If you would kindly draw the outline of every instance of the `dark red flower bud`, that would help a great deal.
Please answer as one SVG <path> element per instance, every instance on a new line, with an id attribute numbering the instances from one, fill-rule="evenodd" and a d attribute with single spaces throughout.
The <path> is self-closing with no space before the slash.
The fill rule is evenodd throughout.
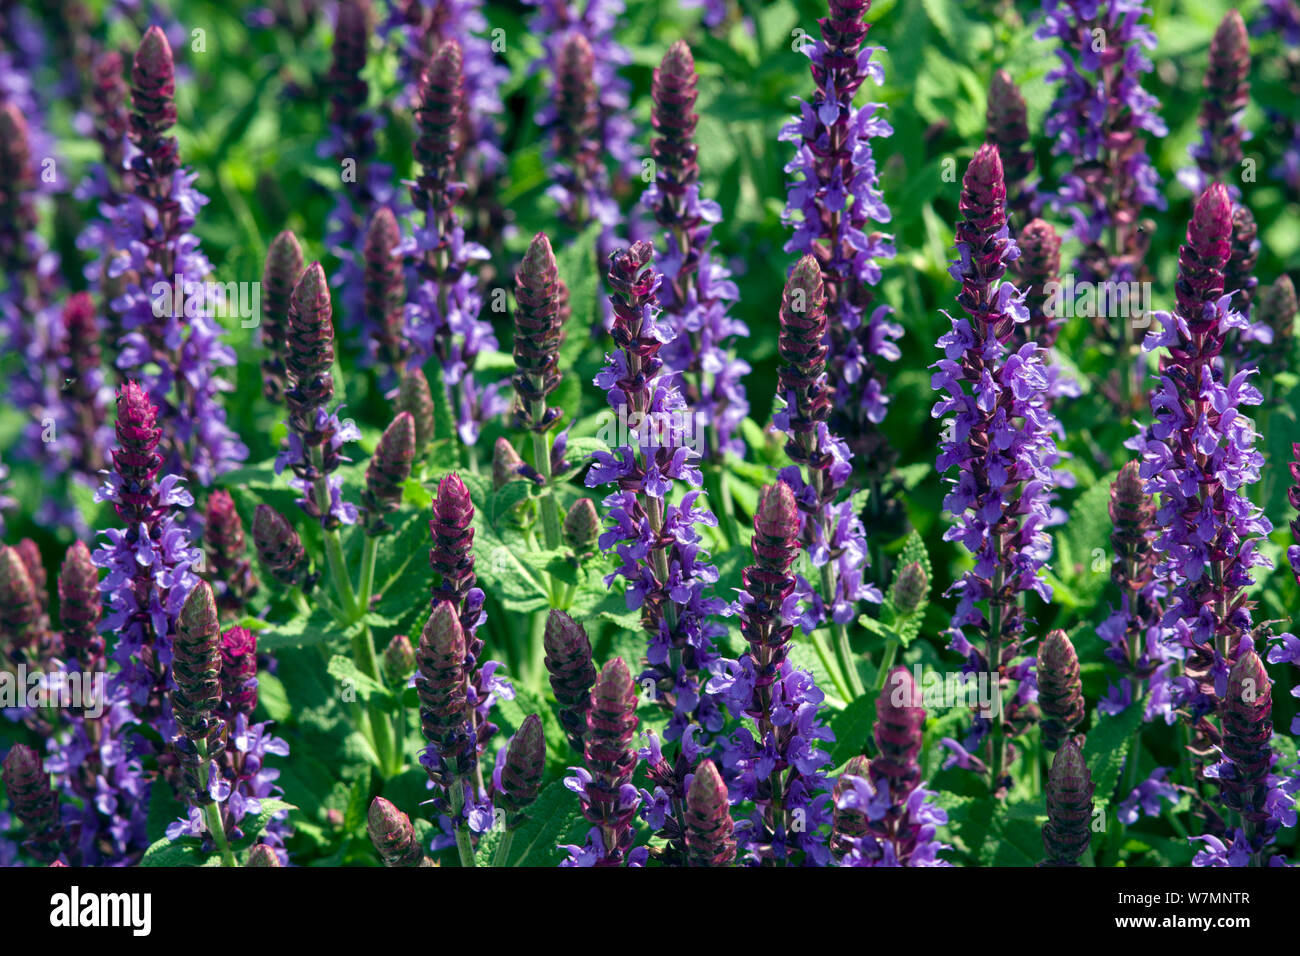
<path id="1" fill-rule="evenodd" d="M 361 504 L 365 512 L 364 525 L 367 534 L 374 537 L 392 530 L 384 517 L 400 507 L 405 483 L 411 474 L 415 451 L 416 436 L 414 419 L 409 413 L 401 411 L 382 434 L 365 473 L 365 488 L 361 495 Z"/>
<path id="2" fill-rule="evenodd" d="M 1122 589 L 1132 592 L 1140 591 L 1149 583 L 1154 573 L 1154 554 L 1151 537 L 1155 522 L 1156 509 L 1153 497 L 1145 493 L 1144 485 L 1139 473 L 1139 462 L 1133 461 L 1125 464 L 1112 485 L 1109 512 L 1113 525 L 1111 541 L 1116 556 L 1112 569 L 1112 580 Z"/>
<path id="3" fill-rule="evenodd" d="M 910 562 L 901 568 L 892 590 L 892 600 L 898 611 L 903 614 L 914 614 L 929 594 L 929 576 L 921 562 Z"/>
<path id="4" fill-rule="evenodd" d="M 58 796 L 52 789 L 38 754 L 25 744 L 14 744 L 6 756 L 0 775 L 16 815 L 29 835 L 25 845 L 40 863 L 52 863 L 61 853 L 65 835 L 60 817 Z"/>
<path id="5" fill-rule="evenodd" d="M 22 560 L 32 582 L 34 594 L 42 615 L 48 618 L 49 605 L 48 576 L 40 552 L 39 546 L 30 538 L 25 538 L 20 540 L 15 549 Z"/>
<path id="6" fill-rule="evenodd" d="M 159 26 L 155 25 L 146 30 L 133 60 L 131 92 L 134 114 L 132 121 L 137 134 L 144 128 L 152 135 L 158 135 L 175 125 L 177 116 L 174 100 L 175 90 L 175 71 L 173 54 L 165 34 Z"/>
<path id="7" fill-rule="evenodd" d="M 255 547 L 266 570 L 279 582 L 290 587 L 299 587 L 305 592 L 310 590 L 316 580 L 299 536 L 285 518 L 268 505 L 259 504 L 255 512 L 253 526 L 253 535 Z"/>
<path id="8" fill-rule="evenodd" d="M 224 750 L 225 723 L 216 716 L 222 699 L 220 626 L 215 599 L 208 582 L 200 581 L 189 593 L 178 617 L 172 647 L 173 654 L 172 671 L 175 686 L 171 693 L 172 709 L 179 733 L 174 748 L 181 770 L 183 791 L 187 800 L 197 806 L 212 803 L 212 797 L 202 784 L 200 774 L 204 760 L 196 748 L 202 743 L 206 745 L 207 759 L 219 761 Z"/>
<path id="9" fill-rule="evenodd" d="M 382 797 L 376 797 L 372 802 L 368 814 L 368 834 L 386 867 L 421 867 L 424 856 L 408 816 Z"/>
<path id="10" fill-rule="evenodd" d="M 825 377 L 827 353 L 826 339 L 827 323 L 824 282 L 816 258 L 806 254 L 795 266 L 786 281 L 782 299 L 778 347 L 781 364 L 778 371 L 780 394 L 788 404 L 790 440 L 786 443 L 786 452 L 796 464 L 806 464 L 815 470 L 829 464 L 829 456 L 812 449 L 813 437 L 819 424 L 828 420 L 831 406 L 830 394 Z"/>
<path id="11" fill-rule="evenodd" d="M 210 580 L 219 594 L 218 602 L 224 618 L 231 619 L 241 615 L 247 602 L 257 591 L 258 583 L 246 554 L 246 540 L 241 520 L 229 493 L 223 489 L 215 489 L 209 497 L 204 535 L 207 557 L 211 566 Z"/>
<path id="12" fill-rule="evenodd" d="M 1045 858 L 1040 865 L 1052 867 L 1075 867 L 1090 844 L 1094 787 L 1081 750 L 1080 738 L 1070 738 L 1063 743 L 1053 759 L 1046 787 L 1046 802 L 1048 818 L 1042 829 Z"/>
<path id="13" fill-rule="evenodd" d="M 241 713 L 250 718 L 256 708 L 258 697 L 257 633 L 241 627 L 232 627 L 222 633 L 220 641 L 220 672 L 222 716 L 231 721 L 234 715 Z"/>
<path id="14" fill-rule="evenodd" d="M 1204 81 L 1205 94 L 1202 101 L 1201 124 L 1207 134 L 1208 154 L 1197 157 L 1198 166 L 1211 179 L 1221 181 L 1236 173 L 1241 163 L 1243 132 L 1240 118 L 1249 101 L 1249 85 L 1250 59 L 1248 34 L 1241 13 L 1233 8 L 1224 16 L 1210 42 L 1208 69 Z"/>
<path id="15" fill-rule="evenodd" d="M 467 599 L 476 582 L 473 551 L 474 530 L 472 526 L 474 510 L 469 491 L 457 474 L 451 473 L 442 479 L 432 506 L 433 515 L 429 525 L 433 541 L 429 556 L 430 566 L 437 576 L 432 588 L 432 601 L 435 607 L 441 602 L 450 601 L 457 609 L 463 629 L 471 634 L 477 626 L 478 609 L 468 607 Z"/>
<path id="16" fill-rule="evenodd" d="M 404 310 L 406 290 L 402 259 L 393 253 L 402 238 L 394 212 L 384 205 L 374 210 L 367 228 L 363 246 L 365 295 L 364 304 L 367 319 L 373 329 L 379 360 L 399 369 L 410 355 L 404 338 Z"/>
<path id="17" fill-rule="evenodd" d="M 142 386 L 134 381 L 126 381 L 117 394 L 116 448 L 112 452 L 114 468 L 121 480 L 115 511 L 125 527 L 133 528 L 143 524 L 152 528 L 164 510 L 158 504 L 155 481 L 162 459 L 157 450 L 161 434 L 157 424 L 157 409 Z"/>
<path id="18" fill-rule="evenodd" d="M 32 199 L 34 179 L 27 123 L 16 103 L 11 101 L 0 104 L 0 260 L 10 271 L 29 271 L 34 264 L 32 253 L 28 245 L 28 234 L 37 227 L 37 211 Z"/>
<path id="19" fill-rule="evenodd" d="M 128 92 L 121 55 L 116 50 L 107 50 L 97 55 L 92 68 L 92 93 L 95 136 L 101 147 L 105 168 L 115 182 L 119 182 L 124 160 L 124 145 L 129 126 L 129 120 L 126 107 Z"/>
<path id="20" fill-rule="evenodd" d="M 510 741 L 501 774 L 502 791 L 498 796 L 498 804 L 507 811 L 506 825 L 512 827 L 522 821 L 526 809 L 536 799 L 543 775 L 545 763 L 545 741 L 541 719 L 536 715 L 528 715 Z"/>
<path id="21" fill-rule="evenodd" d="M 1269 792 L 1268 776 L 1274 757 L 1270 742 L 1273 735 L 1271 683 L 1262 661 L 1254 650 L 1246 650 L 1232 667 L 1222 710 L 1223 733 L 1222 752 L 1232 765 L 1218 780 L 1226 806 L 1241 813 L 1250 824 L 1263 824 L 1270 816 L 1264 805 Z"/>
<path id="22" fill-rule="evenodd" d="M 1034 168 L 1034 153 L 1030 144 L 1026 102 L 1008 72 L 1000 69 L 995 72 L 991 81 L 986 113 L 987 141 L 996 145 L 1004 169 L 1009 207 L 1020 215 L 1028 215 L 1032 191 L 1026 189 L 1026 181 Z"/>
<path id="23" fill-rule="evenodd" d="M 398 634 L 393 637 L 383 652 L 381 664 L 384 679 L 391 686 L 400 688 L 405 686 L 416 667 L 416 658 L 415 649 L 406 635 Z"/>
<path id="24" fill-rule="evenodd" d="M 585 744 L 585 762 L 593 780 L 585 788 L 583 811 L 585 818 L 601 828 L 606 855 L 603 862 L 616 865 L 622 862 L 633 838 L 631 822 L 635 812 L 634 806 L 628 806 L 622 791 L 631 781 L 638 757 L 630 745 L 637 726 L 635 686 L 626 663 L 620 658 L 613 658 L 601 671 L 592 692 Z"/>
<path id="25" fill-rule="evenodd" d="M 544 662 L 550 677 L 550 683 L 559 708 L 559 717 L 575 752 L 582 753 L 591 693 L 597 676 L 592 659 L 592 649 L 585 629 L 565 612 L 553 609 L 548 614 L 544 635 L 545 658 Z"/>
<path id="26" fill-rule="evenodd" d="M 1018 285 L 1025 294 L 1025 303 L 1029 313 L 1029 321 L 1018 328 L 1024 342 L 1033 341 L 1045 349 L 1055 345 L 1064 318 L 1056 315 L 1047 286 L 1059 280 L 1061 239 L 1052 226 L 1041 219 L 1034 219 L 1024 226 L 1017 238 L 1021 254 L 1014 264 Z"/>
<path id="27" fill-rule="evenodd" d="M 517 427 L 543 432 L 559 419 L 560 409 L 547 409 L 534 416 L 534 404 L 545 401 L 562 379 L 558 366 L 559 351 L 564 339 L 562 303 L 567 299 L 567 289 L 559 278 L 555 259 L 548 236 L 539 232 L 533 239 L 515 276 L 516 308 L 514 318 L 515 335 L 513 349 L 516 371 L 512 381 L 516 394 L 514 417 Z"/>
<path id="28" fill-rule="evenodd" d="M 74 467 L 86 475 L 97 474 L 105 466 L 99 435 L 106 418 L 106 409 L 100 399 L 102 353 L 101 348 L 101 334 L 94 301 L 87 292 L 78 292 L 71 295 L 65 304 L 62 317 L 64 330 L 63 352 L 68 364 L 68 380 L 65 384 L 64 395 L 70 418 L 68 429 L 75 441 Z"/>
<path id="29" fill-rule="evenodd" d="M 500 436 L 494 444 L 492 466 L 492 478 L 494 491 L 499 489 L 510 482 L 521 477 L 526 467 L 525 462 L 507 438 Z"/>
<path id="30" fill-rule="evenodd" d="M 755 563 L 743 570 L 742 579 L 748 599 L 741 612 L 741 632 L 752 647 L 755 661 L 759 669 L 759 687 L 767 687 L 775 677 L 778 667 L 788 654 L 792 625 L 782 617 L 782 607 L 796 585 L 790 569 L 798 554 L 799 515 L 793 491 L 784 481 L 763 488 L 754 518 L 754 533 L 750 544 Z"/>
<path id="31" fill-rule="evenodd" d="M 449 213 L 459 191 L 452 188 L 457 157 L 463 144 L 459 140 L 464 102 L 464 84 L 461 46 L 454 40 L 448 40 L 439 46 L 431 59 L 420 84 L 420 99 L 415 111 L 417 137 L 414 147 L 415 160 L 423 168 L 413 193 L 414 204 L 427 214 L 442 216 Z"/>
<path id="32" fill-rule="evenodd" d="M 571 30 L 565 36 L 556 65 L 554 96 L 556 119 L 554 134 L 556 156 L 573 181 L 570 185 L 578 190 L 595 182 L 600 178 L 603 155 L 599 134 L 600 114 L 594 72 L 595 59 L 589 40 L 579 31 Z M 580 225 L 575 220 L 580 213 L 576 210 L 566 210 L 567 225 Z"/>
<path id="33" fill-rule="evenodd" d="M 316 426 L 315 411 L 326 406 L 333 396 L 334 387 L 331 370 L 335 355 L 331 300 L 326 276 L 319 262 L 314 262 L 303 272 L 293 290 L 289 307 L 286 364 L 291 386 L 285 395 L 291 414 L 300 420 L 291 423 L 300 434 L 311 434 Z"/>
<path id="34" fill-rule="evenodd" d="M 1260 249 L 1257 224 L 1249 208 L 1241 203 L 1237 203 L 1233 211 L 1229 258 L 1225 268 L 1224 281 L 1224 291 L 1233 293 L 1232 308 L 1249 317 L 1258 281 L 1254 275 Z"/>
<path id="35" fill-rule="evenodd" d="M 427 452 L 429 444 L 435 436 L 434 416 L 435 410 L 434 402 L 429 384 L 423 372 L 417 368 L 404 372 L 399 388 L 397 407 L 399 411 L 408 412 L 413 416 L 416 435 L 416 458 L 422 459 Z"/>
<path id="36" fill-rule="evenodd" d="M 722 867 L 733 865 L 736 854 L 736 843 L 734 837 L 734 824 L 731 818 L 727 788 L 713 761 L 705 758 L 697 767 L 686 796 L 685 840 L 691 866 Z"/>
<path id="37" fill-rule="evenodd" d="M 1044 717 L 1041 723 L 1043 747 L 1055 751 L 1082 721 L 1085 713 L 1078 659 L 1074 648 L 1065 632 L 1058 629 L 1050 632 L 1038 649 L 1037 662 L 1037 680 L 1039 691 L 1039 702 Z"/>
<path id="38" fill-rule="evenodd" d="M 667 229 L 680 226 L 690 229 L 699 225 L 698 219 L 693 222 L 683 220 L 686 191 L 699 180 L 698 147 L 694 141 L 698 115 L 693 111 L 698 96 L 695 64 L 689 46 L 679 39 L 670 47 L 652 76 L 652 123 L 657 134 L 651 145 L 659 194 L 654 212 L 656 220 Z"/>
<path id="39" fill-rule="evenodd" d="M 8 546 L 0 546 L 0 649 L 14 663 L 19 662 L 25 652 L 35 654 L 38 650 L 44 630 L 42 622 L 44 618 L 28 568 L 17 550 Z"/>
<path id="40" fill-rule="evenodd" d="M 268 355 L 262 361 L 264 395 L 270 402 L 279 403 L 288 385 L 286 364 L 290 304 L 293 292 L 304 269 L 304 257 L 296 236 L 288 229 L 275 237 L 268 250 L 263 273 L 263 302 L 260 329 L 260 340 Z"/>
<path id="41" fill-rule="evenodd" d="M 102 601 L 99 589 L 98 570 L 92 562 L 89 548 L 82 542 L 76 541 L 68 548 L 58 579 L 60 612 L 65 648 L 85 672 L 103 671 L 105 663 L 105 639 L 98 629 L 102 613 Z"/>
<path id="42" fill-rule="evenodd" d="M 874 737 L 879 754 L 871 763 L 872 778 L 874 783 L 888 782 L 892 805 L 902 806 L 920 781 L 921 771 L 916 759 L 921 747 L 926 713 L 921 703 L 922 698 L 911 672 L 899 665 L 892 670 L 877 699 Z"/>
<path id="43" fill-rule="evenodd" d="M 475 756 L 474 739 L 469 724 L 471 709 L 468 699 L 468 683 L 465 669 L 466 639 L 453 603 L 445 600 L 437 603 L 424 628 L 417 653 L 417 674 L 415 683 L 420 703 L 419 709 L 423 733 L 453 777 L 470 771 Z"/>
<path id="44" fill-rule="evenodd" d="M 1288 367 L 1293 348 L 1295 319 L 1298 309 L 1296 291 L 1291 279 L 1283 274 L 1271 285 L 1266 288 L 1260 297 L 1256 309 L 1255 321 L 1273 330 L 1273 341 L 1266 349 L 1260 370 L 1264 376 L 1271 377 Z"/>
<path id="45" fill-rule="evenodd" d="M 1205 319 L 1205 306 L 1216 301 L 1224 290 L 1223 272 L 1230 254 L 1233 207 L 1226 189 L 1221 183 L 1214 183 L 1205 190 L 1196 202 L 1192 219 L 1187 228 L 1186 243 L 1180 247 L 1178 275 L 1176 286 L 1177 311 L 1195 333 L 1209 321 L 1217 325 L 1217 319 Z M 1223 344 L 1220 340 L 1210 345 L 1216 355 Z"/>

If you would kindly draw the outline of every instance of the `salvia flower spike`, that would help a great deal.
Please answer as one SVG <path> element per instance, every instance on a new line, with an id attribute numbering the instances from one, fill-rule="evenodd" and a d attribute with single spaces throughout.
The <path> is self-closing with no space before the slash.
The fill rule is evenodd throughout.
<path id="1" fill-rule="evenodd" d="M 885 80 L 877 49 L 863 45 L 870 27 L 865 22 L 870 0 L 829 0 L 829 15 L 819 20 L 821 38 L 803 45 L 815 86 L 811 98 L 800 104 L 800 115 L 782 129 L 781 138 L 795 144 L 795 156 L 786 167 L 790 174 L 784 220 L 794 231 L 784 250 L 816 257 L 826 281 L 826 309 L 830 317 L 829 368 L 836 399 L 830 429 L 844 443 L 845 455 L 873 484 L 876 495 L 896 456 L 880 428 L 888 409 L 889 397 L 885 385 L 886 365 L 901 356 L 896 342 L 902 335 L 902 327 L 890 320 L 891 307 L 877 303 L 873 287 L 882 280 L 882 263 L 896 256 L 892 237 L 878 229 L 892 218 L 880 189 L 872 140 L 893 135 L 879 103 L 854 104 L 855 95 L 868 80 L 880 86 Z"/>
<path id="2" fill-rule="evenodd" d="M 1222 752 L 1226 766 L 1220 768 L 1218 779 L 1225 806 L 1238 812 L 1252 833 L 1268 825 L 1271 815 L 1268 805 L 1270 793 L 1270 770 L 1276 759 L 1270 743 L 1273 734 L 1272 715 L 1272 686 L 1262 660 L 1253 650 L 1247 650 L 1238 659 L 1230 673 L 1222 710 L 1223 732 Z"/>
<path id="3" fill-rule="evenodd" d="M 230 494 L 223 489 L 215 489 L 209 497 L 204 533 L 207 554 L 212 570 L 211 579 L 219 594 L 218 602 L 224 618 L 231 619 L 240 616 L 247 602 L 258 591 L 258 583 L 246 554 L 246 544 L 243 525 Z"/>
<path id="4" fill-rule="evenodd" d="M 1045 788 L 1048 819 L 1042 830 L 1045 857 L 1040 865 L 1052 867 L 1076 867 L 1089 846 L 1092 831 L 1094 786 L 1081 749 L 1080 738 L 1069 738 L 1063 743 L 1053 759 Z"/>
<path id="5" fill-rule="evenodd" d="M 566 785 L 578 793 L 584 817 L 593 824 L 584 847 L 568 847 L 570 858 L 562 866 L 642 866 L 648 852 L 644 847 L 633 849 L 634 828 L 632 822 L 641 799 L 631 781 L 638 760 L 637 753 L 630 747 L 638 722 L 635 712 L 637 697 L 630 670 L 621 658 L 614 658 L 603 667 L 592 691 L 585 746 L 585 769 L 576 768 L 576 775 L 566 779 Z"/>
<path id="6" fill-rule="evenodd" d="M 385 682 L 391 687 L 404 687 L 416 668 L 416 658 L 415 649 L 406 635 L 398 634 L 393 636 L 383 653 L 381 664 Z"/>
<path id="7" fill-rule="evenodd" d="M 592 659 L 592 651 L 589 639 L 583 626 L 563 611 L 552 609 L 548 614 L 544 633 L 545 661 L 552 690 L 559 708 L 560 721 L 576 754 L 584 753 L 583 741 L 591 699 L 590 692 L 596 681 L 597 674 Z"/>
<path id="8" fill-rule="evenodd" d="M 105 670 L 105 641 L 98 627 L 102 614 L 98 572 L 93 563 L 89 549 L 83 542 L 78 541 L 69 547 L 59 574 L 58 589 L 64 645 L 67 652 L 83 671 L 92 673 Z"/>
<path id="9" fill-rule="evenodd" d="M 405 338 L 404 313 L 406 291 L 401 259 L 395 252 L 401 241 L 400 229 L 392 208 L 381 206 L 372 213 L 365 235 L 363 249 L 364 271 L 364 308 L 371 337 L 371 347 L 377 360 L 387 368 L 387 374 L 397 378 L 410 355 L 410 348 Z"/>
<path id="10" fill-rule="evenodd" d="M 268 401 L 279 404 L 288 386 L 286 360 L 288 345 L 288 325 L 291 297 L 304 268 L 304 257 L 298 240 L 292 231 L 286 230 L 277 235 L 268 248 L 263 274 L 263 296 L 261 321 L 259 332 L 262 345 L 267 354 L 261 361 L 264 394 Z"/>
<path id="11" fill-rule="evenodd" d="M 16 815 L 28 834 L 27 847 L 39 862 L 50 863 L 55 861 L 63 850 L 65 835 L 60 819 L 58 795 L 52 790 L 49 777 L 38 754 L 28 746 L 20 743 L 11 747 L 3 763 L 2 774 L 3 783 Z"/>
<path id="12" fill-rule="evenodd" d="M 400 412 L 383 432 L 365 472 L 365 488 L 361 496 L 361 507 L 364 515 L 363 525 L 367 534 L 372 537 L 391 531 L 386 516 L 400 507 L 405 482 L 411 475 L 415 453 L 416 437 L 414 419 L 408 412 Z"/>
<path id="13" fill-rule="evenodd" d="M 990 85 L 986 114 L 987 140 L 997 146 L 1003 166 L 1007 188 L 1007 205 L 1010 213 L 1016 217 L 1016 226 L 1023 226 L 1030 213 L 1035 196 L 1027 181 L 1035 166 L 1034 154 L 1030 142 L 1026 104 L 1023 96 L 1007 70 L 1000 69 L 994 72 Z"/>
<path id="14" fill-rule="evenodd" d="M 1064 631 L 1059 629 L 1050 632 L 1038 648 L 1036 675 L 1039 692 L 1039 702 L 1044 717 L 1041 723 L 1043 747 L 1055 751 L 1083 720 L 1085 711 L 1078 658 L 1073 645 Z"/>
<path id="15" fill-rule="evenodd" d="M 526 810 L 536 799 L 543 776 L 546 755 L 544 734 L 541 719 L 533 714 L 526 717 L 507 745 L 503 759 L 498 758 L 494 784 L 498 806 L 506 811 L 506 827 L 516 827 L 524 819 Z"/>
<path id="16" fill-rule="evenodd" d="M 686 830 L 685 839 L 689 861 L 693 866 L 724 867 L 732 865 L 736 855 L 736 842 L 734 838 L 734 824 L 731 817 L 727 787 L 713 761 L 705 759 L 700 762 L 687 792 L 685 819 Z"/>
<path id="17" fill-rule="evenodd" d="M 317 577 L 312 571 L 310 562 L 298 534 L 284 517 L 268 505 L 259 503 L 254 514 L 253 531 L 254 545 L 266 571 L 282 584 L 309 592 Z"/>
<path id="18" fill-rule="evenodd" d="M 1251 137 L 1242 124 L 1243 116 L 1249 101 L 1249 75 L 1251 66 L 1247 30 L 1240 12 L 1234 9 L 1226 13 L 1215 32 L 1210 44 L 1200 119 L 1201 138 L 1190 150 L 1197 167 L 1179 174 L 1180 181 L 1195 193 L 1200 193 L 1213 182 L 1225 183 L 1235 197 L 1240 195 L 1239 187 L 1234 185 L 1240 178 L 1244 141 Z"/>
<path id="19" fill-rule="evenodd" d="M 413 417 L 416 433 L 416 459 L 423 459 L 435 434 L 435 406 L 428 380 L 420 369 L 409 369 L 402 375 L 397 401 L 397 410 L 410 413 Z"/>
<path id="20" fill-rule="evenodd" d="M 357 508 L 342 499 L 342 478 L 336 471 L 345 459 L 341 452 L 345 442 L 360 440 L 360 433 L 354 423 L 340 421 L 336 410 L 330 410 L 335 390 L 331 369 L 335 354 L 334 332 L 329 289 L 322 266 L 317 262 L 306 268 L 294 288 L 289 309 L 286 359 L 289 387 L 284 394 L 290 433 L 285 447 L 276 459 L 277 474 L 290 466 L 296 476 L 289 483 L 303 495 L 297 502 L 306 514 L 319 520 L 326 531 L 357 522 Z"/>
<path id="21" fill-rule="evenodd" d="M 175 743 L 182 765 L 187 799 L 201 807 L 213 801 L 206 785 L 208 772 L 207 761 L 219 759 L 224 748 L 223 724 L 215 715 L 221 700 L 221 642 L 217 607 L 211 588 L 206 582 L 200 582 L 190 593 L 181 611 L 173 644 L 173 672 L 172 711 L 180 736 Z"/>
<path id="22" fill-rule="evenodd" d="M 428 864 L 409 818 L 384 797 L 375 797 L 368 811 L 367 833 L 386 867 L 420 867 Z"/>
<path id="23" fill-rule="evenodd" d="M 684 395 L 708 437 L 708 457 L 716 459 L 727 450 L 744 453 L 735 431 L 750 409 L 741 379 L 751 370 L 749 364 L 734 354 L 734 338 L 749 335 L 745 325 L 728 314 L 729 307 L 740 295 L 728 269 L 712 253 L 712 229 L 722 219 L 718 203 L 701 198 L 695 138 L 697 83 L 694 59 L 686 42 L 678 40 L 668 50 L 654 74 L 652 86 L 652 123 L 657 134 L 651 145 L 655 177 L 642 196 L 642 202 L 664 229 L 664 261 L 668 264 L 660 290 L 664 322 L 674 327 L 676 335 L 662 350 L 666 368 L 682 375 Z"/>
<path id="24" fill-rule="evenodd" d="M 241 714 L 250 721 L 258 701 L 257 658 L 257 633 L 236 625 L 224 631 L 220 639 L 220 659 L 221 704 L 218 712 L 228 723 L 232 722 L 234 715 Z"/>
<path id="25" fill-rule="evenodd" d="M 559 350 L 564 338 L 564 303 L 567 298 L 567 290 L 558 273 L 555 259 L 548 236 L 539 232 L 533 239 L 515 276 L 514 355 L 516 370 L 512 380 L 517 397 L 513 411 L 515 426 L 543 433 L 558 421 L 561 410 L 546 408 L 546 399 L 562 381 L 558 365 Z"/>

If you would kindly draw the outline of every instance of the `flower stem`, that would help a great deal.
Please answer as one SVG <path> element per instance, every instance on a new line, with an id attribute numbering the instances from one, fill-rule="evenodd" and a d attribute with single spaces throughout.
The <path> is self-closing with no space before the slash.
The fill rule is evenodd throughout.
<path id="1" fill-rule="evenodd" d="M 222 859 L 222 867 L 234 867 L 238 865 L 229 846 L 219 805 L 213 801 L 204 806 L 203 813 L 207 828 Z M 206 739 L 200 739 L 195 742 L 199 760 L 198 774 L 201 794 L 206 796 L 208 788 L 208 751 Z"/>
<path id="2" fill-rule="evenodd" d="M 506 866 L 514 835 L 514 828 L 507 828 L 500 841 L 492 862 L 493 868 Z"/>
<path id="3" fill-rule="evenodd" d="M 364 613 L 369 611 L 373 594 L 375 568 L 379 537 L 367 535 L 364 543 L 360 575 L 360 594 L 358 601 L 359 610 Z"/>
<path id="4" fill-rule="evenodd" d="M 551 485 L 552 477 L 550 459 L 550 442 L 546 432 L 532 431 L 532 437 L 536 469 L 542 478 L 545 491 L 541 501 L 544 536 L 547 550 L 555 550 L 561 546 L 561 521 L 554 491 Z M 532 414 L 534 421 L 540 421 L 546 414 L 545 401 L 537 401 L 533 403 Z"/>
<path id="5" fill-rule="evenodd" d="M 460 778 L 456 778 L 451 781 L 450 792 L 452 825 L 454 829 L 459 859 L 462 867 L 476 867 L 476 862 L 470 836 L 463 819 L 464 797 L 464 782 Z"/>

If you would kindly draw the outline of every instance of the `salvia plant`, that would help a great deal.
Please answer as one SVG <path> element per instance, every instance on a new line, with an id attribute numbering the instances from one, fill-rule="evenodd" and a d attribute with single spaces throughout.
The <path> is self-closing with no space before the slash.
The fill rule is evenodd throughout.
<path id="1" fill-rule="evenodd" d="M 233 6 L 172 2 L 0 4 L 0 866 L 300 867 L 1277 867 L 1297 865 L 1300 701 L 1300 375 L 1297 370 L 1300 16 L 1294 0 L 1201 10 L 1129 0 L 872 4 L 866 1 L 354 0 Z"/>

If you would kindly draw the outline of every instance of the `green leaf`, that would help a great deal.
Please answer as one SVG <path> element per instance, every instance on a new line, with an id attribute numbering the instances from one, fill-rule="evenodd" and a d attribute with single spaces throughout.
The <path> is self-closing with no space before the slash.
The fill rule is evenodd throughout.
<path id="1" fill-rule="evenodd" d="M 1087 735 L 1084 752 L 1095 788 L 1095 802 L 1098 807 L 1104 806 L 1110 802 L 1135 734 L 1141 723 L 1142 706 L 1135 701 L 1117 715 L 1100 715 Z"/>
<path id="2" fill-rule="evenodd" d="M 327 666 L 328 673 L 340 682 L 350 682 L 360 700 L 368 703 L 371 697 L 377 695 L 387 701 L 392 702 L 393 694 L 376 681 L 360 671 L 350 657 L 339 654 L 331 656 Z"/>
<path id="3" fill-rule="evenodd" d="M 835 736 L 835 740 L 830 749 L 832 766 L 840 767 L 854 756 L 865 752 L 867 742 L 870 738 L 875 715 L 875 698 L 868 694 L 860 697 L 849 703 L 847 707 L 831 715 L 828 723 Z"/>
<path id="4" fill-rule="evenodd" d="M 506 862 L 507 866 L 534 866 L 555 867 L 563 855 L 556 847 L 560 842 L 581 844 L 590 825 L 580 814 L 577 795 L 567 789 L 561 781 L 554 781 L 541 790 L 536 800 L 528 810 L 527 819 L 518 827 Z"/>
<path id="5" fill-rule="evenodd" d="M 190 867 L 203 865 L 205 857 L 197 840 L 188 838 L 178 841 L 173 841 L 165 837 L 152 844 L 145 852 L 139 865 L 147 867 Z"/>

